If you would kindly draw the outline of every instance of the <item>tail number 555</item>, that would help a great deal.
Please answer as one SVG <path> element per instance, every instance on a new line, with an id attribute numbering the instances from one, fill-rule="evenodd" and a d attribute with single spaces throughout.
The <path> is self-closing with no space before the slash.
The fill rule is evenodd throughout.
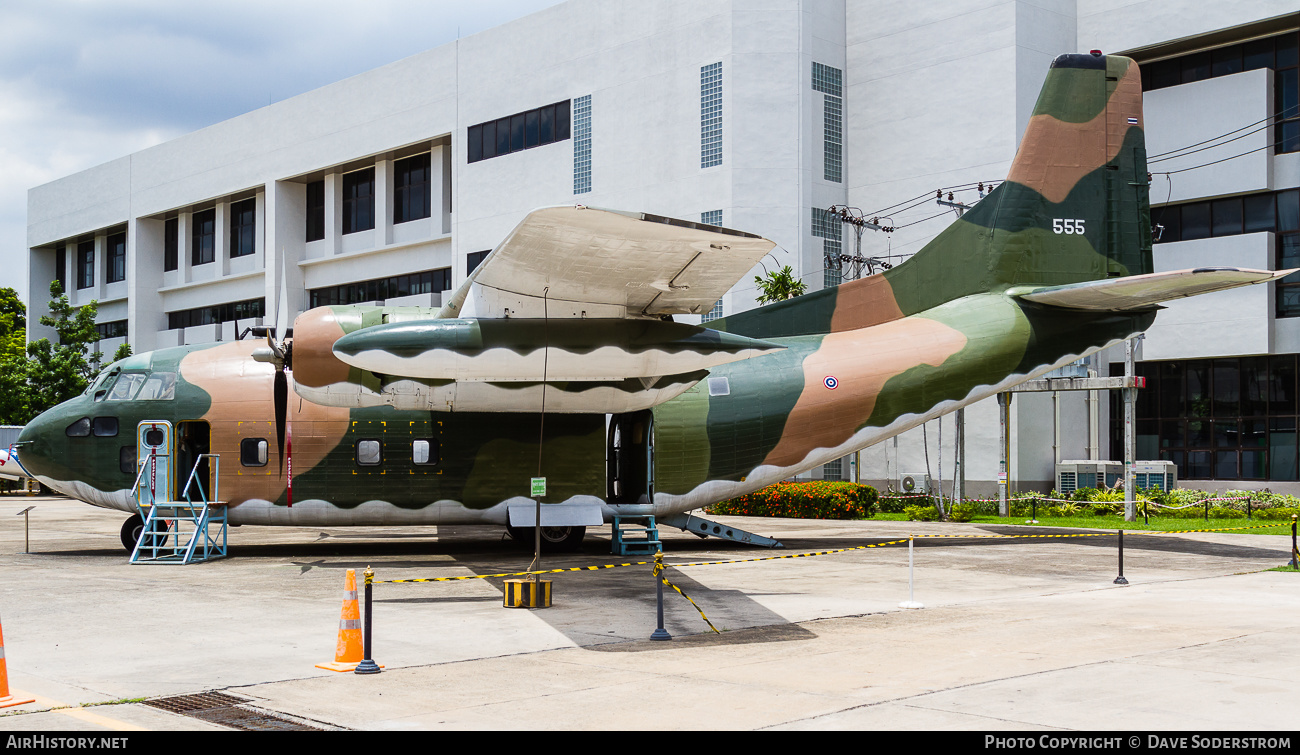
<path id="1" fill-rule="evenodd" d="M 1055 218 L 1053 221 L 1053 232 L 1056 234 L 1084 234 L 1084 219 L 1065 219 Z"/>

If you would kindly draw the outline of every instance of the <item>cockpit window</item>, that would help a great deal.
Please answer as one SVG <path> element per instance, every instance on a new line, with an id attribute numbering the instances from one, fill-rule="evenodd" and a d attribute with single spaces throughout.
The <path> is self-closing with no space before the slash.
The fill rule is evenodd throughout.
<path id="1" fill-rule="evenodd" d="M 85 437 L 90 435 L 91 429 L 91 421 L 89 417 L 83 417 L 68 425 L 65 431 L 67 436 L 72 437 Z"/>
<path id="2" fill-rule="evenodd" d="M 175 390 L 176 374 L 172 372 L 157 372 L 149 375 L 136 397 L 136 400 L 170 400 L 174 398 Z"/>
<path id="3" fill-rule="evenodd" d="M 95 391 L 96 400 L 102 400 L 106 397 L 108 401 L 147 400 L 172 400 L 175 395 L 176 372 L 141 373 L 133 372 L 124 372 L 113 382 L 105 381 L 102 387 L 97 387 Z"/>
<path id="4" fill-rule="evenodd" d="M 108 401 L 132 400 L 147 376 L 142 373 L 123 373 L 113 385 L 107 396 Z"/>
<path id="5" fill-rule="evenodd" d="M 112 380 L 120 371 L 120 367 L 110 365 L 110 367 L 101 372 L 97 378 L 87 387 L 87 394 L 93 394 L 95 401 L 100 401 L 104 399 Z"/>

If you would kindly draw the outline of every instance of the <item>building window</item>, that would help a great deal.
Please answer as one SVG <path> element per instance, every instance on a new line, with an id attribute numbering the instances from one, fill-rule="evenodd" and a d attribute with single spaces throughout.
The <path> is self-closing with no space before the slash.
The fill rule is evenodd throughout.
<path id="1" fill-rule="evenodd" d="M 164 271 L 173 271 L 178 269 L 179 247 L 179 218 L 172 218 L 165 221 L 164 228 Z"/>
<path id="2" fill-rule="evenodd" d="M 1300 33 L 1288 32 L 1280 35 L 1142 64 L 1143 90 L 1149 91 L 1262 68 L 1274 68 L 1275 139 L 1275 152 L 1300 152 Z"/>
<path id="3" fill-rule="evenodd" d="M 431 153 L 419 155 L 399 160 L 394 163 L 394 206 L 393 224 L 431 217 Z"/>
<path id="4" fill-rule="evenodd" d="M 80 242 L 77 247 L 78 261 L 78 289 L 84 289 L 94 286 L 94 240 Z"/>
<path id="5" fill-rule="evenodd" d="M 574 145 L 574 194 L 588 193 L 592 190 L 591 177 L 591 95 L 586 95 L 573 100 L 574 114 L 573 122 Z"/>
<path id="6" fill-rule="evenodd" d="M 204 211 L 192 213 L 192 232 L 191 265 L 195 266 L 215 262 L 215 209 L 209 209 Z"/>
<path id="7" fill-rule="evenodd" d="M 710 310 L 702 316 L 702 322 L 706 323 L 715 320 L 720 319 L 724 316 L 723 307 L 723 302 L 720 298 Z"/>
<path id="8" fill-rule="evenodd" d="M 250 198 L 230 204 L 231 211 L 229 252 L 231 259 L 255 254 L 256 199 Z"/>
<path id="9" fill-rule="evenodd" d="M 824 180 L 842 183 L 842 133 L 843 129 L 842 70 L 814 62 L 812 70 L 812 85 L 815 90 L 824 93 Z"/>
<path id="10" fill-rule="evenodd" d="M 374 168 L 368 168 L 343 175 L 343 234 L 347 234 L 374 229 Z"/>
<path id="11" fill-rule="evenodd" d="M 310 307 L 357 304 L 371 302 L 382 302 L 388 299 L 415 295 L 441 292 L 451 288 L 451 268 L 442 268 L 434 270 L 310 290 Z"/>
<path id="12" fill-rule="evenodd" d="M 65 248 L 61 245 L 55 247 L 56 278 L 63 293 L 67 293 L 69 289 L 67 283 L 67 263 L 65 255 Z"/>
<path id="13" fill-rule="evenodd" d="M 325 182 L 321 180 L 306 184 L 306 241 L 310 242 L 325 239 Z"/>
<path id="14" fill-rule="evenodd" d="M 1153 208 L 1152 217 L 1159 235 L 1158 243 L 1165 243 L 1270 231 L 1275 234 L 1275 257 L 1278 270 L 1300 267 L 1300 190 L 1291 190 L 1176 204 Z M 1300 272 L 1276 282 L 1276 317 L 1300 317 Z"/>
<path id="15" fill-rule="evenodd" d="M 570 101 L 566 100 L 539 108 L 471 126 L 467 130 L 467 162 L 471 163 L 565 140 L 570 139 Z"/>
<path id="16" fill-rule="evenodd" d="M 490 250 L 467 254 L 466 260 L 466 274 L 468 275 L 474 271 L 486 258 L 489 254 Z"/>
<path id="17" fill-rule="evenodd" d="M 1286 355 L 1137 363 L 1136 373 L 1146 378 L 1146 388 L 1139 391 L 1135 407 L 1136 459 L 1174 461 L 1181 479 L 1262 480 L 1297 481 L 1297 355 Z M 1123 405 L 1120 391 L 1111 391 L 1111 455 L 1114 460 L 1123 460 Z M 1111 374 L 1123 374 L 1123 364 L 1111 364 Z"/>
<path id="18" fill-rule="evenodd" d="M 215 305 L 168 313 L 169 328 L 173 329 L 265 317 L 265 298 L 259 298 L 237 302 Z"/>
<path id="19" fill-rule="evenodd" d="M 707 211 L 701 213 L 701 223 L 710 226 L 721 227 L 723 222 L 723 210 L 717 210 Z"/>
<path id="20" fill-rule="evenodd" d="M 114 338 L 126 338 L 128 334 L 128 320 L 119 320 L 101 323 L 96 323 L 95 328 L 99 339 L 102 340 Z"/>
<path id="21" fill-rule="evenodd" d="M 119 233 L 108 237 L 106 243 L 106 283 L 120 282 L 125 280 L 126 257 L 126 233 Z"/>
<path id="22" fill-rule="evenodd" d="M 701 67 L 701 168 L 722 165 L 722 63 L 718 62 Z"/>

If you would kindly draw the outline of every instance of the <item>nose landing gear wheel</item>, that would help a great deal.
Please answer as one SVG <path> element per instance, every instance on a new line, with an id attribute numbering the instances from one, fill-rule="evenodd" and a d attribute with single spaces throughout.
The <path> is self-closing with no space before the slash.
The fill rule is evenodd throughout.
<path id="1" fill-rule="evenodd" d="M 143 530 L 144 526 L 143 520 L 139 514 L 134 514 L 126 520 L 122 526 L 120 533 L 121 543 L 128 553 L 133 552 Z"/>
<path id="2" fill-rule="evenodd" d="M 143 532 L 144 526 L 144 522 L 142 518 L 139 514 L 134 514 L 124 522 L 120 531 L 120 536 L 121 542 L 125 550 L 129 553 L 133 553 L 138 542 Z"/>
<path id="3" fill-rule="evenodd" d="M 585 527 L 579 526 L 570 526 L 554 527 L 542 526 L 541 531 L 541 546 L 543 552 L 570 552 L 577 551 L 585 535 Z M 532 547 L 534 540 L 534 527 L 515 527 L 507 526 L 507 530 L 513 540 L 521 547 Z"/>

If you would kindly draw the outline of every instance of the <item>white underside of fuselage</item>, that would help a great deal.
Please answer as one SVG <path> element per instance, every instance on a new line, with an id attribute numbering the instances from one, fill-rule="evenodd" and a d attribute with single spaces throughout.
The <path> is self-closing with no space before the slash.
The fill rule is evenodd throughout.
<path id="1" fill-rule="evenodd" d="M 1012 374 L 995 385 L 976 386 L 964 399 L 941 402 L 923 414 L 903 415 L 886 427 L 865 427 L 835 447 L 814 449 L 797 465 L 783 467 L 763 465 L 750 472 L 744 481 L 709 480 L 683 495 L 655 493 L 653 505 L 610 505 L 595 496 L 576 496 L 562 503 L 600 504 L 606 523 L 618 514 L 651 514 L 660 517 L 687 512 L 776 483 L 884 440 L 963 407 L 985 399 L 1122 341 L 1118 338 L 1104 346 L 1068 356 L 1026 374 Z M 474 509 L 452 500 L 439 500 L 419 508 L 401 507 L 379 499 L 344 508 L 322 499 L 298 500 L 290 507 L 255 498 L 228 507 L 227 522 L 232 525 L 298 526 L 382 526 L 476 524 L 505 526 L 510 506 L 534 504 L 531 498 L 515 497 L 482 509 Z M 98 506 L 136 514 L 135 501 L 129 490 L 101 491 L 81 482 L 55 480 L 38 475 L 41 484 L 70 497 Z"/>

